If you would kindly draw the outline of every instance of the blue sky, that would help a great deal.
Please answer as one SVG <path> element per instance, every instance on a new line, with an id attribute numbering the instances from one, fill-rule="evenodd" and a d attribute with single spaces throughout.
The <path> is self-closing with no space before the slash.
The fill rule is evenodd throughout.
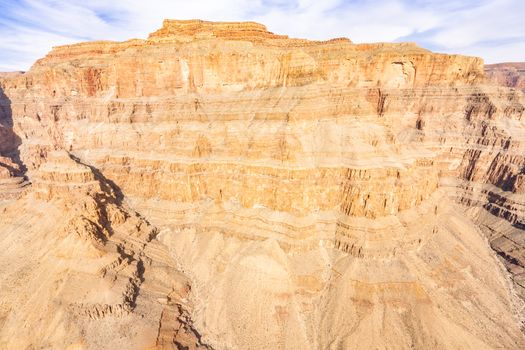
<path id="1" fill-rule="evenodd" d="M 438 52 L 458 53 L 483 57 L 487 63 L 511 61 L 525 61 L 525 0 L 475 0 L 453 1 L 423 0 L 208 0 L 21 0 L 0 0 L 0 71 L 27 70 L 35 60 L 43 56 L 54 46 L 89 40 L 124 40 L 132 38 L 146 38 L 148 34 L 159 28 L 164 18 L 217 20 L 228 21 L 250 20 L 264 23 L 271 31 L 292 36 L 313 39 L 324 39 L 345 36 L 356 42 L 399 41 L 414 41 L 422 46 Z"/>

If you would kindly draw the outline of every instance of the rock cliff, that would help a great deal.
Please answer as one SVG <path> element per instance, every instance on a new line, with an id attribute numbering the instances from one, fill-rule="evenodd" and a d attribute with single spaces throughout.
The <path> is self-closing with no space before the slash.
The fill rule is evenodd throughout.
<path id="1" fill-rule="evenodd" d="M 519 89 L 525 92 L 525 63 L 504 63 L 488 65 L 485 66 L 485 70 L 488 81 L 496 84 L 513 88 Z"/>
<path id="2" fill-rule="evenodd" d="M 55 48 L 27 72 L 0 76 L 0 284 L 0 348 L 47 348 L 92 349 L 124 347 L 134 349 L 350 349 L 377 348 L 460 349 L 525 348 L 525 336 L 521 329 L 525 291 L 525 96 L 519 91 L 485 84 L 484 67 L 480 58 L 433 53 L 409 43 L 354 44 L 349 40 L 310 41 L 275 35 L 258 23 L 221 23 L 168 20 L 146 40 L 85 43 Z"/>

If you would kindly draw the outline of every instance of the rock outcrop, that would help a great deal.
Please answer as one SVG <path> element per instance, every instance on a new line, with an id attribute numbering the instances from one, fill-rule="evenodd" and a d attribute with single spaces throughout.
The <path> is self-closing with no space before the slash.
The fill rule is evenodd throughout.
<path id="1" fill-rule="evenodd" d="M 122 42 L 93 42 L 55 48 L 28 72 L 0 78 L 1 102 L 0 177 L 18 184 L 15 196 L 0 185 L 0 348 L 50 347 L 68 348 L 337 349 L 388 348 L 449 349 L 525 348 L 525 336 L 522 329 L 525 265 L 525 157 L 525 97 L 520 91 L 486 85 L 482 59 L 432 53 L 413 44 L 353 44 L 348 38 L 317 42 L 275 35 L 258 23 L 219 23 L 169 20 L 147 39 Z"/>
<path id="2" fill-rule="evenodd" d="M 514 88 L 521 90 L 525 92 L 525 63 L 516 62 L 514 63 L 505 63 L 486 65 L 485 68 L 486 75 L 489 82 L 497 84 L 503 86 Z"/>

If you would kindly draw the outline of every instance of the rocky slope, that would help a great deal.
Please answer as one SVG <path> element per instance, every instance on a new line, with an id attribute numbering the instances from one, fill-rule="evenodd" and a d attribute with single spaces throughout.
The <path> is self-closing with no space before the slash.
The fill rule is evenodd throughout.
<path id="1" fill-rule="evenodd" d="M 514 63 L 504 63 L 488 65 L 485 66 L 486 77 L 489 82 L 497 84 L 503 86 L 514 88 L 521 90 L 525 92 L 525 63 L 520 63 L 516 62 Z"/>
<path id="2" fill-rule="evenodd" d="M 524 95 L 518 91 L 484 84 L 483 62 L 478 58 L 435 54 L 411 44 L 353 44 L 348 38 L 317 42 L 277 36 L 258 23 L 214 23 L 198 21 L 168 21 L 146 40 L 86 43 L 56 48 L 26 73 L 1 77 L 0 201 L 0 348 L 44 347 L 73 348 L 353 349 L 372 348 L 466 349 L 525 348 L 522 326 L 524 289 L 525 157 Z"/>

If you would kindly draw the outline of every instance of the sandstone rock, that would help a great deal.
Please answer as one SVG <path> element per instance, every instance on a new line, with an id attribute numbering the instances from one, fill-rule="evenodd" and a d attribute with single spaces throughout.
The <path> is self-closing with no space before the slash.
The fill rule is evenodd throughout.
<path id="1" fill-rule="evenodd" d="M 503 63 L 499 64 L 486 65 L 485 68 L 486 76 L 488 81 L 499 85 L 514 88 L 521 90 L 525 92 L 525 63 Z"/>
<path id="2" fill-rule="evenodd" d="M 86 43 L 56 48 L 26 73 L 0 77 L 5 128 L 15 141 L 1 142 L 5 164 L 16 164 L 17 174 L 4 170 L 2 177 L 24 176 L 31 182 L 17 198 L 0 203 L 0 289 L 0 347 L 117 348 L 311 349 L 394 348 L 445 349 L 524 348 L 525 338 L 521 328 L 523 301 L 516 295 L 524 279 L 524 238 L 525 98 L 521 92 L 485 84 L 482 59 L 433 53 L 412 44 L 354 44 L 349 40 L 310 41 L 275 35 L 258 23 L 221 23 L 169 20 L 146 40 Z M 513 279 L 495 256 L 501 257 Z"/>

